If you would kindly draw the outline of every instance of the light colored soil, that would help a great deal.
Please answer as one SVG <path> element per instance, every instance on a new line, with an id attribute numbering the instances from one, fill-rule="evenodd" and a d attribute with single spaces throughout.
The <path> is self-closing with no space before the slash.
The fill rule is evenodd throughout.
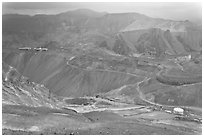
<path id="1" fill-rule="evenodd" d="M 139 135 L 147 135 L 158 134 L 162 135 L 179 134 L 201 134 L 201 124 L 193 122 L 181 122 L 173 120 L 174 116 L 173 114 L 168 114 L 164 112 L 156 111 L 143 111 L 146 109 L 141 107 L 140 113 L 141 112 L 146 112 L 134 115 L 129 115 L 134 113 L 132 112 L 138 112 L 139 110 L 135 109 L 126 110 L 102 111 L 94 111 L 82 114 L 77 113 L 72 111 L 47 111 L 43 112 L 41 107 L 41 111 L 37 111 L 37 108 L 35 111 L 38 115 L 23 115 L 20 113 L 9 112 L 4 111 L 2 118 L 2 122 L 3 134 L 11 135 L 12 134 L 64 134 L 71 135 L 69 134 L 92 135 L 109 134 L 114 135 L 118 134 L 132 135 L 130 134 Z M 23 108 L 18 108 L 18 111 L 25 109 Z"/>

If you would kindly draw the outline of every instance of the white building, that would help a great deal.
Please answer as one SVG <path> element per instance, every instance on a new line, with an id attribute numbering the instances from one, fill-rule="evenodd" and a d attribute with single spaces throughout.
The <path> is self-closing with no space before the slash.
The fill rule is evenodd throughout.
<path id="1" fill-rule="evenodd" d="M 181 114 L 181 116 L 184 112 L 185 111 L 181 108 L 176 107 L 176 108 L 173 109 L 173 112 L 176 114 Z"/>

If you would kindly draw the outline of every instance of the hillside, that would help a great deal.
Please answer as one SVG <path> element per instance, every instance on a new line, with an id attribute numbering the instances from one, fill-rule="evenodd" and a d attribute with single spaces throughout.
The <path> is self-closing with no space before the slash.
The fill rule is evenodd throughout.
<path id="1" fill-rule="evenodd" d="M 198 26 L 188 21 L 177 21 L 151 18 L 141 14 L 135 13 L 119 13 L 115 14 L 94 12 L 90 10 L 82 9 L 80 10 L 71 11 L 55 15 L 38 15 L 32 16 L 11 14 L 3 15 L 3 23 L 2 21 L 3 29 L 3 47 L 27 47 L 25 46 L 34 47 L 41 46 L 50 41 L 55 41 L 58 43 L 58 47 L 62 46 L 67 47 L 72 45 L 93 43 L 94 45 L 98 46 L 105 41 L 107 44 L 108 49 L 120 54 L 128 55 L 133 54 L 128 50 L 133 50 L 133 53 L 143 53 L 149 51 L 153 53 L 156 52 L 156 56 L 160 56 L 161 54 L 168 53 L 176 55 L 188 52 L 199 52 L 201 49 L 201 28 Z"/>
<path id="2" fill-rule="evenodd" d="M 32 16 L 13 14 L 2 15 L 2 124 L 3 134 L 58 134 L 71 135 L 78 134 L 82 135 L 87 134 L 113 134 L 117 135 L 126 134 L 202 134 L 202 37 L 201 27 L 188 21 L 177 21 L 165 19 L 152 18 L 142 14 L 136 13 L 117 13 L 97 12 L 86 9 L 80 9 L 52 15 L 47 15 L 41 14 Z"/>
<path id="3" fill-rule="evenodd" d="M 102 92 L 107 92 L 113 89 L 118 88 L 126 84 L 134 83 L 142 80 L 144 77 L 138 76 L 127 75 L 119 72 L 111 72 L 104 70 L 86 70 L 68 65 L 65 58 L 62 54 L 50 53 L 51 52 L 43 53 L 38 53 L 34 54 L 31 52 L 14 53 L 12 52 L 7 55 L 3 56 L 4 61 L 15 68 L 24 76 L 28 77 L 32 81 L 38 83 L 43 84 L 53 92 L 60 96 L 70 96 L 77 97 L 75 96 L 93 95 Z"/>

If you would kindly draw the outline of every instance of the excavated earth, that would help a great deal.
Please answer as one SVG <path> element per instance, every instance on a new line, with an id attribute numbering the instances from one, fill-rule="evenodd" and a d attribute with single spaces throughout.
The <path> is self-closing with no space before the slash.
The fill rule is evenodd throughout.
<path id="1" fill-rule="evenodd" d="M 144 65 L 139 65 L 137 61 L 141 58 L 132 58 L 130 57 L 109 55 L 109 61 L 106 56 L 100 59 L 96 56 L 82 58 L 73 52 L 69 52 L 58 50 L 51 50 L 38 52 L 36 51 L 21 51 L 17 49 L 3 49 L 3 58 L 2 71 L 3 75 L 2 88 L 2 122 L 3 134 L 66 134 L 73 135 L 77 134 L 81 135 L 116 134 L 130 134 L 139 135 L 144 134 L 148 135 L 153 134 L 167 135 L 174 134 L 202 134 L 202 85 L 197 72 L 194 76 L 196 80 L 193 81 L 187 80 L 191 77 L 186 73 L 185 77 L 186 83 L 181 79 L 176 79 L 175 73 L 179 73 L 178 71 L 170 72 L 171 68 L 167 65 L 168 60 L 163 60 L 163 65 L 169 67 L 168 71 L 159 69 L 156 62 Z M 173 111 L 174 107 L 179 107 L 184 110 L 184 114 L 179 114 Z M 172 83 L 175 79 L 183 84 Z M 174 68 L 179 69 L 179 67 L 174 66 Z M 188 71 L 184 69 L 183 72 Z"/>
<path id="2" fill-rule="evenodd" d="M 73 135 L 77 134 L 82 135 L 94 135 L 107 134 L 128 135 L 132 134 L 137 135 L 152 135 L 156 134 L 163 135 L 185 135 L 189 134 L 193 135 L 202 134 L 202 26 L 193 23 L 189 21 L 177 21 L 164 19 L 152 18 L 142 14 L 136 13 L 101 13 L 85 9 L 81 9 L 52 15 L 33 15 L 35 16 L 12 14 L 6 14 L 2 16 L 2 128 L 3 134 L 31 134 L 37 135 L 60 134 Z M 173 111 L 175 110 L 183 110 L 183 112 Z"/>

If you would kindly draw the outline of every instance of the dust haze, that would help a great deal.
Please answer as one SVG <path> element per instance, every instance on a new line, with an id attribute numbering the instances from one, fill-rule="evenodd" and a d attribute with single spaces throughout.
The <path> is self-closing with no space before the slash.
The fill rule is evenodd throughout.
<path id="1" fill-rule="evenodd" d="M 99 12 L 103 12 L 118 13 L 136 12 L 147 15 L 152 17 L 169 19 L 178 20 L 192 20 L 190 21 L 201 23 L 202 13 L 202 4 L 197 2 L 189 2 L 185 3 L 177 2 L 172 3 L 170 2 L 163 2 L 165 3 L 157 2 L 152 3 L 144 2 L 120 2 L 122 3 L 114 2 L 91 2 L 79 3 L 81 2 L 75 3 L 63 3 L 65 2 L 57 3 L 49 3 L 39 2 L 41 3 L 35 2 L 26 3 L 20 2 L 22 3 L 3 3 L 3 12 L 4 14 L 9 13 L 30 14 L 28 15 L 41 14 L 56 14 L 62 12 L 69 11 L 67 10 L 84 9 L 91 9 Z"/>

